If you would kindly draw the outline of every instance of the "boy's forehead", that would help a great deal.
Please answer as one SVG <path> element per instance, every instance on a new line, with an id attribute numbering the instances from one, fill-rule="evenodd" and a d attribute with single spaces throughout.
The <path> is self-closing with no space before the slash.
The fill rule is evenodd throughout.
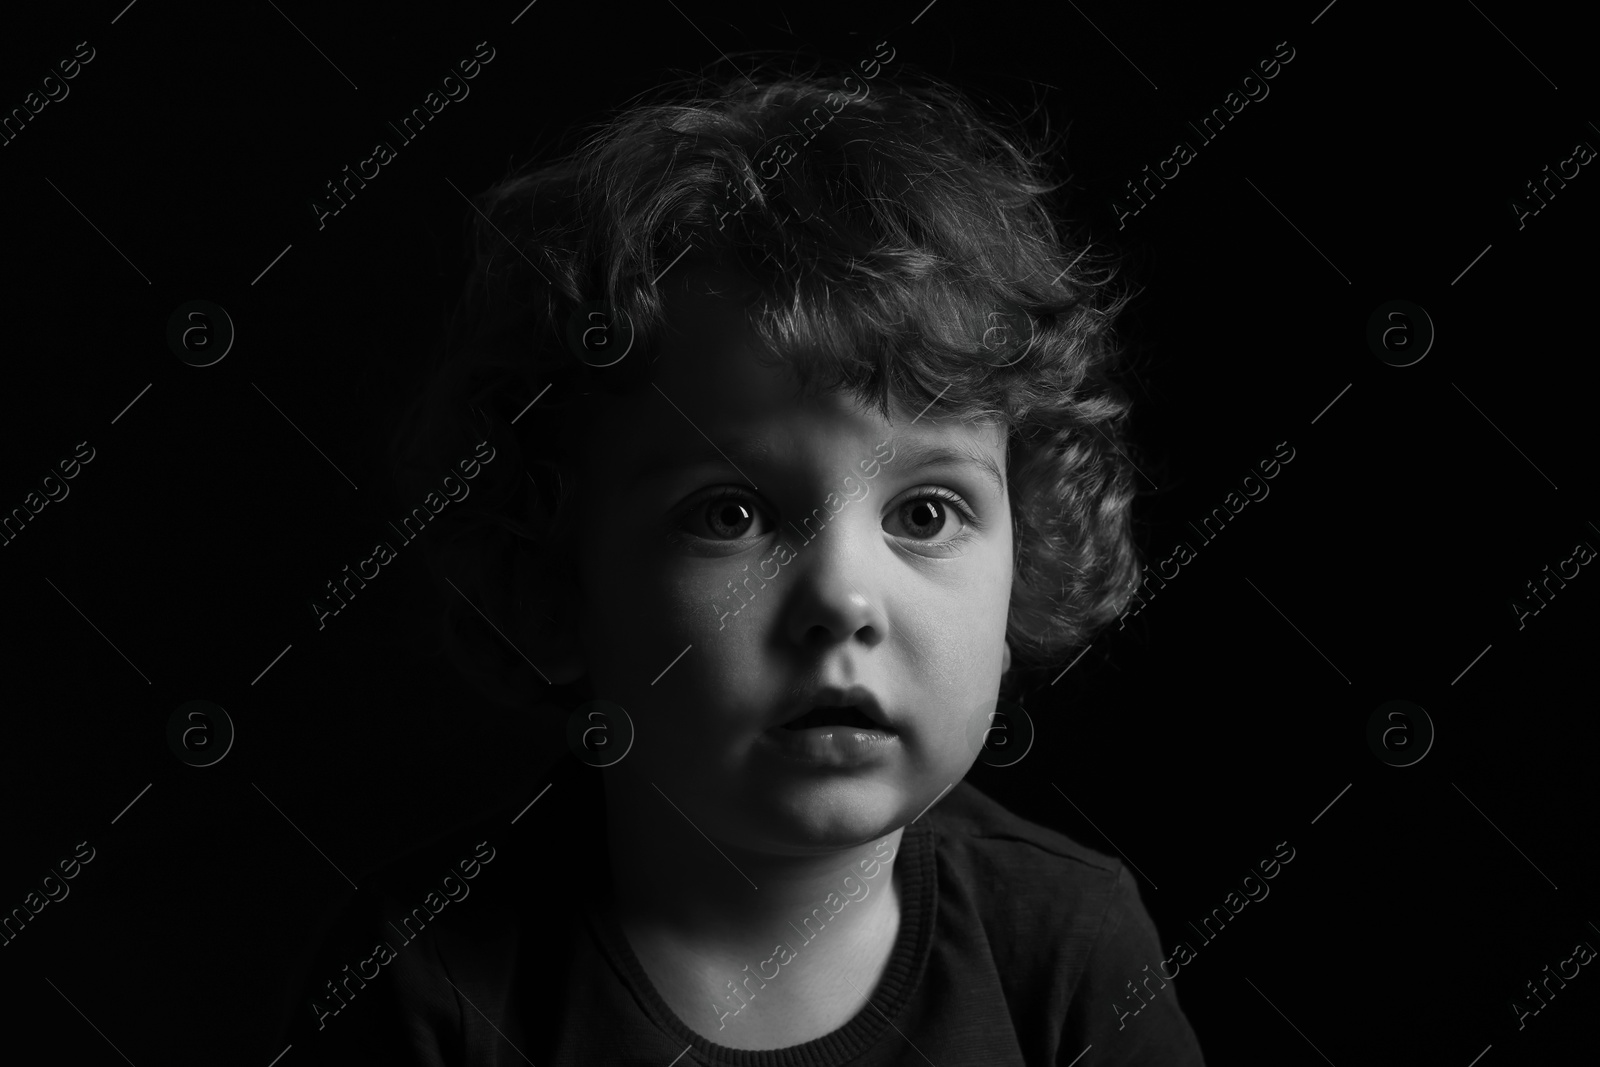
<path id="1" fill-rule="evenodd" d="M 766 426 L 776 431 L 784 424 L 830 424 L 835 431 L 852 428 L 876 431 L 887 429 L 888 424 L 876 410 L 855 396 L 824 392 L 804 397 L 792 365 L 769 349 L 749 324 L 749 308 L 753 295 L 748 282 L 733 276 L 696 274 L 667 298 L 667 329 L 659 345 L 655 382 L 660 391 L 713 438 L 712 427 L 745 434 Z"/>
<path id="2" fill-rule="evenodd" d="M 905 410 L 903 405 L 891 402 L 892 422 L 862 398 L 850 394 L 823 392 L 804 397 L 791 366 L 766 347 L 749 323 L 748 310 L 755 292 L 747 278 L 703 270 L 690 272 L 666 295 L 667 327 L 658 349 L 653 387 L 627 397 L 612 411 L 610 442 L 636 454 L 623 467 L 652 468 L 717 455 L 730 446 L 749 455 L 793 456 L 828 446 L 860 450 L 891 437 L 929 442 L 961 441 L 993 454 L 1003 462 L 1004 433 L 999 427 Z M 639 442 L 649 442 L 646 456 L 637 455 Z"/>
<path id="3" fill-rule="evenodd" d="M 681 406 L 686 400 L 713 413 L 732 413 L 735 402 L 745 411 L 779 409 L 800 404 L 799 387 L 788 367 L 762 343 L 750 326 L 748 316 L 749 296 L 734 282 L 697 273 L 667 295 L 666 327 L 658 348 L 655 383 Z"/>

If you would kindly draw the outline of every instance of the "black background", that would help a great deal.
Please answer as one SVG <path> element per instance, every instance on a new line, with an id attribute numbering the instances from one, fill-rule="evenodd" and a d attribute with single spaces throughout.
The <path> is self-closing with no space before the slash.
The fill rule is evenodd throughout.
<path id="1" fill-rule="evenodd" d="M 1426 17 L 1356 0 L 1243 9 L 943 1 L 854 7 L 645 3 L 506 5 L 196 5 L 118 2 L 46 9 L 0 43 L 0 107 L 10 109 L 83 39 L 97 55 L 1 154 L 6 352 L 0 401 L 0 508 L 8 512 L 83 439 L 96 457 L 0 556 L 4 635 L 4 910 L 19 906 L 34 881 L 86 839 L 97 857 L 0 955 L 8 1046 L 47 1041 L 54 1061 L 269 1064 L 293 979 L 322 923 L 358 880 L 414 841 L 543 787 L 564 751 L 561 722 L 511 715 L 470 696 L 444 663 L 419 654 L 408 621 L 428 599 L 412 548 L 319 633 L 307 601 L 369 550 L 392 511 L 380 429 L 455 298 L 463 267 L 464 198 L 664 77 L 752 49 L 797 49 L 852 63 L 887 38 L 901 63 L 947 76 L 983 100 L 1071 130 L 1063 157 L 1081 225 L 1129 256 L 1143 293 L 1122 324 L 1138 353 L 1141 542 L 1153 563 L 1187 540 L 1199 552 L 1124 630 L 1107 631 L 1055 685 L 1027 698 L 1036 746 L 1014 767 L 977 767 L 970 778 L 1021 814 L 1130 861 L 1168 946 L 1284 840 L 1297 857 L 1174 984 L 1210 1062 L 1532 1064 L 1591 1052 L 1599 979 L 1589 966 L 1519 1032 L 1509 1001 L 1583 939 L 1600 946 L 1593 816 L 1595 578 L 1588 566 L 1519 630 L 1510 600 L 1584 541 L 1599 546 L 1589 364 L 1596 182 L 1588 166 L 1519 230 L 1509 200 L 1597 131 L 1590 45 L 1570 7 L 1429 5 Z M 470 89 L 319 232 L 308 202 L 484 39 L 497 51 Z M 167 716 L 191 698 L 225 706 L 239 735 L 221 764 L 186 767 L 167 749 Z M 223 362 L 195 369 L 166 346 L 168 316 L 194 298 L 224 305 L 239 334 Z M 1424 706 L 1438 735 L 1417 765 L 1386 767 L 1366 744 L 1368 716 L 1394 698 Z M 1368 315 L 1393 298 L 1424 306 L 1438 335 L 1422 362 L 1393 368 L 1367 346 Z M 1209 146 L 1186 129 L 1283 40 L 1295 57 Z M 1296 457 L 1211 545 L 1189 530 L 1283 441 Z M 1199 156 L 1119 230 L 1111 201 L 1182 138 Z M 553 792 L 528 817 L 562 818 Z"/>

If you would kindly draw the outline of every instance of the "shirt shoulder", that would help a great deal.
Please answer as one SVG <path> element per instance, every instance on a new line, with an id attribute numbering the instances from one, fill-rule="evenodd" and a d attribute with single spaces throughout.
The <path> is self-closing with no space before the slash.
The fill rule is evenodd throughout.
<path id="1" fill-rule="evenodd" d="M 978 885 L 988 889 L 1004 888 L 1006 899 L 1017 904 L 1061 905 L 1064 888 L 1078 907 L 1113 893 L 1126 867 L 1121 860 L 1074 841 L 1065 834 L 1024 818 L 968 782 L 962 782 L 928 814 L 943 856 L 953 865 L 982 879 Z"/>
<path id="2" fill-rule="evenodd" d="M 498 810 L 472 819 L 406 851 L 362 879 L 359 889 L 324 923 L 314 961 L 300 974 L 295 1002 L 285 1030 L 286 1039 L 305 1049 L 311 1063 L 355 1063 L 357 1054 L 383 1052 L 374 1062 L 441 1067 L 459 1037 L 462 989 L 448 978 L 447 954 L 465 939 L 475 951 L 473 979 L 481 972 L 493 984 L 510 966 L 504 935 L 512 916 L 507 893 L 520 873 L 508 858 L 504 813 Z"/>
<path id="3" fill-rule="evenodd" d="M 1134 1027 L 1129 1010 L 1144 1004 L 1124 991 L 1157 971 L 1166 953 L 1127 864 L 1016 814 L 965 781 L 927 815 L 936 839 L 941 922 L 974 925 L 983 931 L 984 945 L 1030 1062 L 1067 1063 L 1092 1045 L 1095 1049 L 1078 1067 L 1100 1064 L 1203 1064 L 1197 1041 L 1169 983 Z"/>
<path id="4" fill-rule="evenodd" d="M 1055 865 L 1066 864 L 1093 878 L 1093 872 L 1114 877 L 1124 867 L 1120 860 L 1080 844 L 1066 835 L 1033 822 L 1013 812 L 968 782 L 962 781 L 929 814 L 930 820 L 943 836 L 955 841 L 984 842 L 979 849 L 992 855 L 1012 855 L 1014 859 Z M 1013 849 L 1007 847 L 1007 843 L 1021 847 Z"/>
<path id="5" fill-rule="evenodd" d="M 1089 954 L 1108 917 L 1132 901 L 1142 913 L 1137 890 L 1122 861 L 1078 843 L 1066 835 L 1021 817 L 967 782 L 961 782 L 928 816 L 937 841 L 941 898 L 953 895 L 984 924 L 997 962 L 1014 972 L 1029 973 L 1044 968 L 1070 973 Z"/>

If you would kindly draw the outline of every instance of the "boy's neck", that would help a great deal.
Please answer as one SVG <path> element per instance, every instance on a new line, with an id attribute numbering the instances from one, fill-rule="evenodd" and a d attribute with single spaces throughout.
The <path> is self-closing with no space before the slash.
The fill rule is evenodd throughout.
<path id="1" fill-rule="evenodd" d="M 605 778 L 607 847 L 611 865 L 613 905 L 625 928 L 651 928 L 705 944 L 732 947 L 748 942 L 766 946 L 795 933 L 789 924 L 799 924 L 831 896 L 835 902 L 853 896 L 842 910 L 850 912 L 846 926 L 867 925 L 889 907 L 895 867 L 904 827 L 870 841 L 836 851 L 791 855 L 742 848 L 725 842 L 713 843 L 670 801 L 648 784 L 609 773 Z M 870 878 L 863 873 L 862 861 L 877 861 Z"/>
<path id="2" fill-rule="evenodd" d="M 837 1030 L 857 1015 L 885 973 L 900 933 L 901 905 L 894 864 L 905 829 L 899 828 L 879 839 L 836 851 L 790 856 L 709 841 L 680 811 L 645 781 L 643 794 L 620 776 L 606 776 L 608 848 L 612 872 L 611 894 L 616 920 L 653 987 L 683 1024 L 710 1041 L 738 1049 L 777 1049 L 805 1043 Z"/>

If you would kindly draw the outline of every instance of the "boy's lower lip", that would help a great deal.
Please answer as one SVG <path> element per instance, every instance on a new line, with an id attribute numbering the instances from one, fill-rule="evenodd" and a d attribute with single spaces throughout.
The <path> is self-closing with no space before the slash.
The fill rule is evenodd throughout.
<path id="1" fill-rule="evenodd" d="M 839 725 L 831 725 L 799 730 L 789 730 L 780 726 L 765 731 L 761 736 L 761 744 L 786 761 L 817 767 L 855 767 L 881 761 L 900 748 L 901 740 L 898 734 L 888 730 Z"/>

